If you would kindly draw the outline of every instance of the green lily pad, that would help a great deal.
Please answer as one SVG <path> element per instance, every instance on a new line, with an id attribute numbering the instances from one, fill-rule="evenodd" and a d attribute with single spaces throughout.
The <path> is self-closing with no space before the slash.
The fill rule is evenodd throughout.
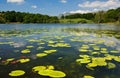
<path id="1" fill-rule="evenodd" d="M 16 58 L 10 58 L 5 61 L 9 62 L 12 61 Z"/>
<path id="2" fill-rule="evenodd" d="M 21 53 L 28 53 L 32 52 L 28 49 L 24 49 L 26 50 L 22 50 Z"/>
<path id="3" fill-rule="evenodd" d="M 56 50 L 45 50 L 44 52 L 48 54 L 53 53 L 58 51 Z"/>
<path id="4" fill-rule="evenodd" d="M 93 67 L 96 67 L 98 65 L 94 63 L 90 63 L 86 65 L 88 66 L 86 67 L 91 67 L 89 68 Z"/>
<path id="5" fill-rule="evenodd" d="M 53 70 L 55 71 L 50 71 L 49 73 L 49 77 L 58 78 L 65 77 L 66 75 L 64 72 L 60 71 L 59 71 Z"/>
<path id="6" fill-rule="evenodd" d="M 33 48 L 35 46 L 26 46 L 26 48 Z"/>
<path id="7" fill-rule="evenodd" d="M 117 56 L 115 57 L 114 58 L 115 61 L 120 62 L 120 56 Z"/>
<path id="8" fill-rule="evenodd" d="M 106 66 L 107 65 L 106 60 L 105 58 L 99 57 L 97 58 L 92 58 L 92 63 L 97 64 L 97 66 Z"/>
<path id="9" fill-rule="evenodd" d="M 20 61 L 19 59 L 20 63 L 25 63 L 30 61 L 30 59 L 20 59 Z"/>
<path id="10" fill-rule="evenodd" d="M 77 64 L 78 63 L 82 63 L 80 64 L 84 63 L 87 63 L 92 62 L 88 59 L 76 59 Z"/>
<path id="11" fill-rule="evenodd" d="M 11 76 L 20 76 L 25 74 L 26 73 L 22 70 L 16 70 L 12 71 L 8 74 Z"/>
<path id="12" fill-rule="evenodd" d="M 49 55 L 45 53 L 39 53 L 35 55 L 38 57 L 43 57 Z"/>
<path id="13" fill-rule="evenodd" d="M 112 69 L 116 67 L 117 66 L 113 63 L 109 62 L 107 67 L 109 68 L 107 69 Z"/>
<path id="14" fill-rule="evenodd" d="M 85 75 L 87 76 L 82 77 L 85 78 L 94 78 L 96 77 Z"/>
<path id="15" fill-rule="evenodd" d="M 46 68 L 46 66 L 36 66 L 32 68 L 34 72 L 35 70 L 35 72 L 38 71 L 45 70 Z"/>

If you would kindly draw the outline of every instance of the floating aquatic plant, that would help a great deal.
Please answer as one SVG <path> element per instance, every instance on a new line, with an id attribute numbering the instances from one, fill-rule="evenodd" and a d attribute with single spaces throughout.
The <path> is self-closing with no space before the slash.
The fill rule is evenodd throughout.
<path id="1" fill-rule="evenodd" d="M 88 67 L 92 68 L 90 67 L 96 67 L 98 65 L 95 63 L 88 63 L 87 66 Z"/>
<path id="2" fill-rule="evenodd" d="M 92 63 L 98 64 L 96 65 L 98 66 L 106 66 L 107 64 L 105 58 L 97 57 L 99 58 L 92 58 Z"/>
<path id="3" fill-rule="evenodd" d="M 35 70 L 35 72 L 38 71 L 45 70 L 46 68 L 46 66 L 36 66 L 32 68 L 34 72 Z"/>
<path id="4" fill-rule="evenodd" d="M 67 76 L 66 75 L 64 72 L 56 70 L 54 70 L 54 66 L 51 65 L 47 66 L 37 66 L 32 68 L 34 72 L 35 70 L 35 72 L 38 71 L 38 74 L 43 76 L 47 76 L 55 78 L 59 78 Z"/>
<path id="5" fill-rule="evenodd" d="M 22 50 L 21 53 L 28 53 L 32 52 L 28 49 L 24 49 L 26 50 Z"/>
<path id="6" fill-rule="evenodd" d="M 85 78 L 94 78 L 96 77 L 85 75 L 87 76 L 82 77 Z"/>
<path id="7" fill-rule="evenodd" d="M 120 62 L 120 56 L 117 56 L 113 58 L 115 61 Z"/>
<path id="8" fill-rule="evenodd" d="M 8 74 L 11 76 L 20 76 L 25 74 L 26 73 L 22 70 L 16 70 L 12 71 Z"/>
<path id="9" fill-rule="evenodd" d="M 10 58 L 5 61 L 9 62 L 12 61 L 16 58 Z"/>
<path id="10" fill-rule="evenodd" d="M 19 59 L 20 63 L 25 63 L 30 61 L 30 59 Z"/>
<path id="11" fill-rule="evenodd" d="M 79 49 L 80 52 L 89 52 L 89 50 L 85 49 Z"/>
<path id="12" fill-rule="evenodd" d="M 35 46 L 26 46 L 26 48 L 33 48 Z"/>
<path id="13" fill-rule="evenodd" d="M 58 51 L 56 50 L 45 50 L 44 52 L 48 54 L 53 53 Z"/>
<path id="14" fill-rule="evenodd" d="M 113 63 L 109 62 L 107 66 L 108 69 L 112 69 L 116 67 L 117 66 Z"/>
<path id="15" fill-rule="evenodd" d="M 90 59 L 83 58 L 85 59 L 76 59 L 77 64 L 78 63 L 82 63 L 80 64 L 84 63 L 88 63 L 91 62 Z"/>
<path id="16" fill-rule="evenodd" d="M 35 55 L 38 57 L 43 57 L 49 55 L 45 53 L 39 53 Z"/>

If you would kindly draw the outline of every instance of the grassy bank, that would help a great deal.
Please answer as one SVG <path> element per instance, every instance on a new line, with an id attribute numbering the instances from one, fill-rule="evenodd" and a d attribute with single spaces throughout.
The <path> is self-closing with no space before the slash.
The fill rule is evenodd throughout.
<path id="1" fill-rule="evenodd" d="M 93 23 L 93 21 L 85 19 L 77 18 L 79 19 L 60 19 L 59 22 L 62 23 Z"/>

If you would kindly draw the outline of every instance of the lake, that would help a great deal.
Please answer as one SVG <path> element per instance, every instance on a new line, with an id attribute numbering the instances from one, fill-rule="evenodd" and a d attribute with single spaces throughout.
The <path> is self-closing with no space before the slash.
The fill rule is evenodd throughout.
<path id="1" fill-rule="evenodd" d="M 0 77 L 3 78 L 120 78 L 120 30 L 120 26 L 105 24 L 0 24 Z"/>

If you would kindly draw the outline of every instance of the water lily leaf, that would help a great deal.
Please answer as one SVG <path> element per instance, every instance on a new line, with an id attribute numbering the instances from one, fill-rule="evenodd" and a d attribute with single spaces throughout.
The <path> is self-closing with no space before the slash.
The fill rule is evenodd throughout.
<path id="1" fill-rule="evenodd" d="M 109 62 L 107 67 L 109 68 L 107 69 L 112 69 L 116 67 L 117 66 L 113 63 Z"/>
<path id="2" fill-rule="evenodd" d="M 96 77 L 85 75 L 87 76 L 82 77 L 85 78 L 94 78 Z"/>
<path id="3" fill-rule="evenodd" d="M 12 71 L 8 74 L 11 76 L 20 76 L 25 74 L 26 73 L 22 70 L 16 70 Z"/>
<path id="4" fill-rule="evenodd" d="M 43 57 L 49 55 L 45 53 L 39 53 L 35 55 L 38 57 Z"/>
<path id="5" fill-rule="evenodd" d="M 49 74 L 50 77 L 57 78 L 65 77 L 67 75 L 65 73 L 61 71 L 55 71 L 57 70 L 53 71 L 50 71 Z"/>
<path id="6" fill-rule="evenodd" d="M 25 63 L 30 61 L 30 59 L 20 59 L 20 61 L 19 59 L 20 63 Z"/>
<path id="7" fill-rule="evenodd" d="M 22 50 L 21 53 L 28 53 L 32 52 L 28 49 L 24 49 L 26 50 Z"/>
<path id="8" fill-rule="evenodd" d="M 26 48 L 33 48 L 35 46 L 26 46 Z"/>
<path id="9" fill-rule="evenodd" d="M 46 68 L 46 66 L 36 66 L 32 68 L 34 72 L 35 71 L 39 71 L 47 69 Z"/>
<path id="10" fill-rule="evenodd" d="M 44 52 L 48 54 L 56 52 L 58 50 L 45 50 Z"/>

